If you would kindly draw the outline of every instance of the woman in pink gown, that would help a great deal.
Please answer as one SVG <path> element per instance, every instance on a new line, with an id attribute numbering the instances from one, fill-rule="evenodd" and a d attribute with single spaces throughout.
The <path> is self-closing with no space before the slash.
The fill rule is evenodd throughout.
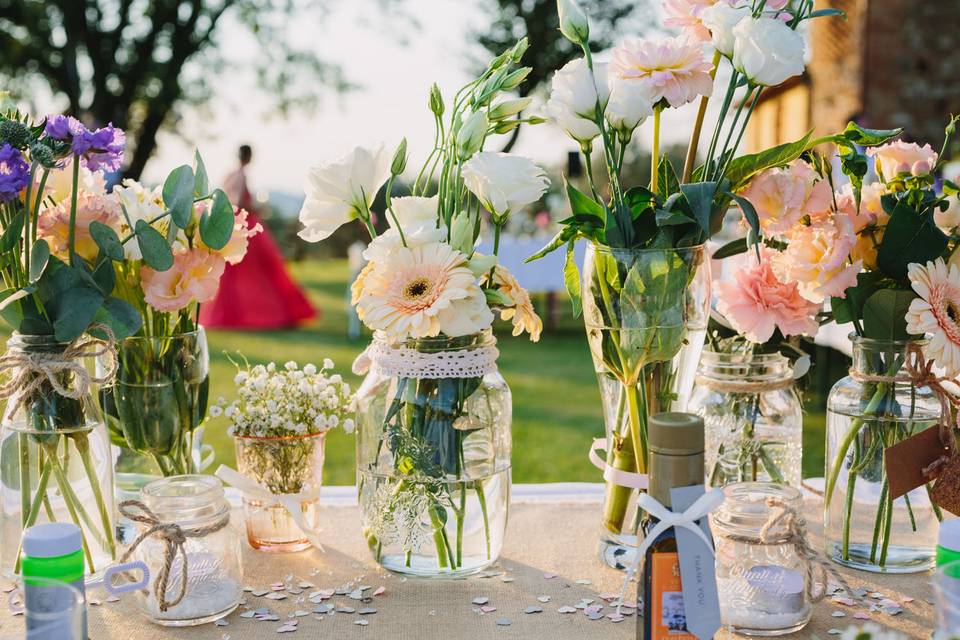
<path id="1" fill-rule="evenodd" d="M 248 251 L 240 263 L 226 266 L 217 295 L 213 301 L 202 306 L 200 315 L 201 323 L 208 328 L 243 329 L 271 329 L 292 327 L 316 317 L 317 313 L 300 288 L 287 274 L 282 254 L 265 226 L 263 231 L 249 239 Z M 234 205 L 248 211 L 247 223 L 251 227 L 259 223 L 255 203 L 246 183 L 245 168 L 252 158 L 252 149 L 244 144 L 240 149 L 240 167 L 225 179 L 224 190 Z"/>

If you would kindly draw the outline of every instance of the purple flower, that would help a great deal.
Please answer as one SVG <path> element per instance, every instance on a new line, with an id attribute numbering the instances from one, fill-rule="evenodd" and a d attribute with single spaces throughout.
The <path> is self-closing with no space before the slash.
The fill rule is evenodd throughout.
<path id="1" fill-rule="evenodd" d="M 125 143 L 125 133 L 109 124 L 105 127 L 90 131 L 77 119 L 69 116 L 57 115 L 48 118 L 45 127 L 45 133 L 53 139 L 70 143 L 71 153 L 81 157 L 84 166 L 92 171 L 104 170 L 113 171 L 119 169 L 123 156 L 123 150 Z"/>
<path id="2" fill-rule="evenodd" d="M 49 137 L 62 141 L 71 141 L 74 137 L 86 132 L 86 128 L 75 118 L 62 115 L 47 117 L 47 119 L 44 131 Z"/>
<path id="3" fill-rule="evenodd" d="M 0 203 L 6 203 L 18 197 L 20 192 L 26 187 L 30 179 L 29 166 L 18 149 L 5 143 L 0 148 Z"/>

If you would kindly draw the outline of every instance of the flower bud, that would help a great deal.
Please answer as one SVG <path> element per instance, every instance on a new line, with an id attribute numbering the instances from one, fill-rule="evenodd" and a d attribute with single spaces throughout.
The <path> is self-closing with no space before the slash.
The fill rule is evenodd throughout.
<path id="1" fill-rule="evenodd" d="M 393 157 L 391 165 L 391 175 L 396 176 L 402 174 L 406 167 L 407 161 L 407 141 L 405 137 L 401 141 Z"/>
<path id="2" fill-rule="evenodd" d="M 474 246 L 476 222 L 473 215 L 464 212 L 459 215 L 454 216 L 451 223 L 450 240 L 450 245 L 455 249 L 469 256 L 472 254 Z"/>
<path id="3" fill-rule="evenodd" d="M 574 44 L 583 45 L 587 43 L 589 38 L 589 25 L 587 17 L 581 7 L 577 4 L 575 0 L 558 0 L 558 9 L 561 33 Z"/>
<path id="4" fill-rule="evenodd" d="M 461 157 L 468 157 L 480 150 L 486 137 L 489 124 L 486 116 L 483 111 L 477 111 L 472 114 L 460 128 L 457 137 L 457 144 L 460 150 Z"/>
<path id="5" fill-rule="evenodd" d="M 31 161 L 49 169 L 54 167 L 56 164 L 56 158 L 52 149 L 45 145 L 38 142 L 30 146 L 30 155 Z"/>
<path id="6" fill-rule="evenodd" d="M 437 84 L 435 83 L 430 87 L 428 103 L 430 111 L 438 117 L 442 116 L 444 112 L 444 104 L 441 92 Z"/>
<path id="7" fill-rule="evenodd" d="M 511 51 L 511 56 L 514 63 L 519 63 L 529 46 L 529 43 L 527 37 L 523 37 L 516 43 Z"/>
<path id="8" fill-rule="evenodd" d="M 499 122 L 494 126 L 494 133 L 499 134 L 504 134 L 509 132 L 516 128 L 521 124 L 521 120 L 509 120 L 505 121 Z"/>
<path id="9" fill-rule="evenodd" d="M 522 98 L 502 101 L 490 109 L 488 116 L 490 120 L 495 122 L 506 119 L 521 112 L 528 107 L 532 101 L 531 97 Z"/>
<path id="10" fill-rule="evenodd" d="M 505 77 L 501 87 L 505 92 L 513 89 L 520 85 L 525 80 L 532 70 L 532 67 L 522 67 L 510 73 Z"/>
<path id="11" fill-rule="evenodd" d="M 29 129 L 23 124 L 15 120 L 2 120 L 0 123 L 0 143 L 9 143 L 12 147 L 23 150 L 29 145 L 31 137 Z"/>

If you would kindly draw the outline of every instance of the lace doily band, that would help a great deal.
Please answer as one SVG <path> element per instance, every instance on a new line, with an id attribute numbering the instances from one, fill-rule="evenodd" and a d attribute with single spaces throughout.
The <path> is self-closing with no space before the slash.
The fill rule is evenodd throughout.
<path id="1" fill-rule="evenodd" d="M 376 371 L 385 377 L 393 377 L 423 379 L 470 378 L 480 377 L 496 371 L 499 351 L 495 346 L 482 346 L 466 348 L 461 350 L 425 353 L 405 346 L 390 346 L 375 341 L 355 360 L 353 368 L 355 373 L 362 374 L 369 370 Z"/>

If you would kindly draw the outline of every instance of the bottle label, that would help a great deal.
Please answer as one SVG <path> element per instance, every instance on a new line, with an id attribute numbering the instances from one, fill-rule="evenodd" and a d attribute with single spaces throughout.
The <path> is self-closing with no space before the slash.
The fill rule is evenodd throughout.
<path id="1" fill-rule="evenodd" d="M 651 640 L 696 640 L 695 636 L 688 632 L 684 605 L 678 553 L 674 552 L 652 553 L 651 567 L 652 571 L 651 590 L 645 606 L 650 618 Z"/>

